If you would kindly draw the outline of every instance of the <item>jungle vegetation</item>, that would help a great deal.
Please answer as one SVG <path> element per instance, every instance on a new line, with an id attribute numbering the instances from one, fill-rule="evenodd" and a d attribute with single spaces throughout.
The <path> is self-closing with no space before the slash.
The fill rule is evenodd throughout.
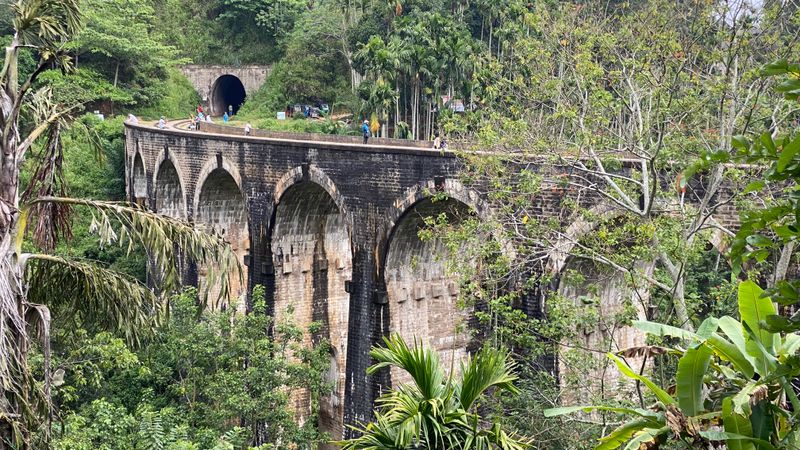
<path id="1" fill-rule="evenodd" d="M 372 351 L 378 367 L 393 365 L 415 373 L 416 387 L 387 391 L 372 423 L 360 426 L 361 438 L 339 443 L 346 448 L 710 448 L 723 442 L 733 449 L 797 448 L 800 417 L 797 260 L 800 93 L 800 5 L 794 0 L 585 1 L 445 0 L 0 0 L 0 36 L 5 48 L 0 75 L 0 355 L 0 448 L 121 449 L 174 449 L 315 448 L 328 439 L 311 420 L 295 425 L 286 392 L 305 388 L 315 400 L 325 392 L 326 347 L 304 348 L 296 325 L 275 323 L 266 313 L 263 288 L 255 288 L 247 316 L 205 307 L 217 300 L 178 283 L 176 255 L 165 242 L 178 239 L 193 258 L 237 270 L 222 239 L 197 232 L 190 225 L 116 202 L 125 201 L 122 120 L 128 112 L 144 118 L 187 116 L 200 99 L 177 68 L 181 64 L 272 64 L 272 74 L 260 91 L 250 93 L 238 116 L 266 127 L 287 104 L 326 102 L 336 111 L 380 122 L 382 136 L 429 140 L 437 131 L 448 138 L 464 160 L 463 183 L 483 190 L 495 213 L 491 220 L 428 218 L 423 238 L 444 240 L 455 256 L 448 265 L 459 276 L 463 307 L 476 309 L 482 347 L 456 377 L 424 349 L 391 338 Z M 166 273 L 158 296 L 144 285 L 148 256 Z M 617 348 L 618 333 L 634 328 L 649 336 L 633 349 Z M 543 198 L 560 198 L 557 220 L 536 220 Z M 292 120 L 297 131 L 343 132 L 334 120 L 314 125 Z M 738 228 L 716 218 L 733 207 L 740 218 Z M 532 298 L 546 305 L 535 318 L 524 312 Z M 621 299 L 611 310 L 602 305 L 610 289 Z"/>

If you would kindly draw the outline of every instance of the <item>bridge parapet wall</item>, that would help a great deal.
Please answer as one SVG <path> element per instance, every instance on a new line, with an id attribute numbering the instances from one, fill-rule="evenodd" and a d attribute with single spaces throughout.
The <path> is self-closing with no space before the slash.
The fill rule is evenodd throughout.
<path id="1" fill-rule="evenodd" d="M 308 141 L 313 141 L 323 143 L 329 142 L 338 143 L 363 144 L 363 137 L 359 136 L 293 132 L 285 132 L 257 129 L 252 129 L 250 136 L 274 139 L 288 139 Z M 432 142 L 389 138 L 369 138 L 368 145 L 391 146 L 426 149 L 432 149 Z M 200 131 L 217 134 L 221 134 L 235 136 L 245 136 L 244 129 L 237 126 L 224 125 L 217 123 L 209 123 L 205 122 L 200 124 Z M 188 120 L 185 125 L 180 125 L 188 128 Z"/>

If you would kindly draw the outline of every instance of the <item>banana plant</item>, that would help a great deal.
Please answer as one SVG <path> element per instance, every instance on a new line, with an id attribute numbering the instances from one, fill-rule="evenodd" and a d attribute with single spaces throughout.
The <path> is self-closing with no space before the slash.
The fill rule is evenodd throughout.
<path id="1" fill-rule="evenodd" d="M 635 328 L 652 335 L 680 339 L 684 346 L 671 349 L 671 353 L 679 354 L 674 393 L 635 371 L 618 355 L 608 354 L 623 375 L 647 386 L 655 402 L 647 409 L 582 406 L 556 408 L 545 411 L 547 417 L 596 410 L 618 413 L 631 418 L 598 441 L 596 449 L 609 450 L 619 448 L 632 450 L 643 447 L 653 449 L 670 439 L 680 440 L 691 448 L 708 448 L 712 444 L 724 442 L 730 450 L 767 450 L 797 448 L 800 442 L 797 431 L 800 418 L 800 402 L 789 380 L 800 375 L 800 358 L 796 355 L 800 346 L 800 335 L 773 332 L 767 323 L 778 313 L 772 301 L 753 281 L 742 281 L 738 287 L 739 320 L 729 316 L 706 319 L 696 332 L 649 321 L 634 321 Z"/>

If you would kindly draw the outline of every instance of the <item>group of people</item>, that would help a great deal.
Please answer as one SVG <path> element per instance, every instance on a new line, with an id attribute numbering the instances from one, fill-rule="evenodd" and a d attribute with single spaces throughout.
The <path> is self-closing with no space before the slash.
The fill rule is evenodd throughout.
<path id="1" fill-rule="evenodd" d="M 200 130 L 202 123 L 213 123 L 213 121 L 210 113 L 206 113 L 203 108 L 202 104 L 198 104 L 195 113 L 189 117 L 190 122 L 189 129 L 194 130 Z M 233 116 L 233 110 L 232 105 L 228 105 L 228 111 L 224 112 L 222 119 L 224 123 L 228 123 Z"/>
<path id="2" fill-rule="evenodd" d="M 434 133 L 433 147 L 434 149 L 447 150 L 447 142 L 445 138 L 441 136 L 438 131 Z M 370 125 L 369 120 L 364 120 L 361 126 L 361 130 L 363 135 L 363 143 L 367 145 L 369 137 L 372 137 L 372 131 Z"/>
<path id="3" fill-rule="evenodd" d="M 203 109 L 202 105 L 198 104 L 195 114 L 192 116 L 190 116 L 190 121 L 189 130 L 200 130 L 202 122 L 209 123 L 213 123 L 212 119 L 210 114 L 206 114 Z"/>

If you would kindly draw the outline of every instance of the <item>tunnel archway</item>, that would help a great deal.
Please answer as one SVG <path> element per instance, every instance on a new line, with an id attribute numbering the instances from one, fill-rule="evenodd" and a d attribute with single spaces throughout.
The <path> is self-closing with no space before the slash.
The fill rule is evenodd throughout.
<path id="1" fill-rule="evenodd" d="M 346 286 L 352 278 L 352 248 L 345 214 L 322 186 L 312 181 L 302 181 L 287 188 L 277 199 L 271 235 L 271 245 L 275 274 L 274 310 L 277 321 L 290 319 L 303 330 L 308 330 L 311 322 L 321 324 L 313 333 L 305 332 L 303 340 L 306 345 L 314 345 L 323 340 L 329 341 L 331 346 L 331 366 L 326 376 L 333 387 L 332 392 L 320 400 L 319 423 L 321 429 L 337 439 L 343 437 L 344 396 L 350 300 Z M 299 421 L 304 421 L 310 413 L 310 393 L 297 391 L 292 394 L 292 402 Z"/>
<path id="2" fill-rule="evenodd" d="M 137 152 L 134 157 L 133 172 L 133 201 L 138 204 L 143 205 L 147 197 L 147 180 L 143 160 L 140 153 Z"/>
<path id="3" fill-rule="evenodd" d="M 246 291 L 247 274 L 248 269 L 243 261 L 249 250 L 249 239 L 248 216 L 245 200 L 237 182 L 229 172 L 222 168 L 216 168 L 210 172 L 203 182 L 199 195 L 197 206 L 196 221 L 204 231 L 221 235 L 229 243 L 241 266 L 242 272 L 241 281 L 238 273 L 231 273 L 229 281 L 231 298 L 233 300 L 242 298 Z M 199 267 L 198 272 L 201 285 L 207 273 L 207 268 Z M 215 298 L 218 291 L 212 290 L 209 298 Z M 244 302 L 240 301 L 238 305 L 239 309 L 244 310 Z"/>
<path id="4" fill-rule="evenodd" d="M 221 76 L 213 83 L 211 100 L 212 104 L 212 114 L 217 115 L 223 115 L 228 109 L 228 105 L 232 106 L 235 115 L 246 98 L 246 91 L 243 84 L 239 78 L 233 75 L 227 74 Z"/>
<path id="5" fill-rule="evenodd" d="M 384 271 L 389 311 L 389 331 L 400 335 L 410 344 L 417 341 L 437 351 L 444 367 L 459 367 L 459 361 L 466 359 L 469 340 L 467 329 L 470 311 L 458 306 L 458 278 L 448 271 L 447 260 L 450 252 L 440 237 L 421 239 L 419 233 L 426 228 L 425 218 L 436 217 L 444 214 L 450 224 L 456 224 L 472 213 L 471 209 L 461 201 L 451 198 L 436 201 L 426 198 L 415 203 L 403 214 L 392 231 L 388 244 Z M 392 385 L 411 381 L 408 375 L 393 368 L 391 372 Z"/>
<path id="6" fill-rule="evenodd" d="M 160 165 L 156 176 L 155 189 L 155 206 L 156 212 L 173 218 L 186 219 L 186 212 L 184 195 L 182 185 L 177 171 L 173 163 L 169 160 L 164 160 Z"/>

